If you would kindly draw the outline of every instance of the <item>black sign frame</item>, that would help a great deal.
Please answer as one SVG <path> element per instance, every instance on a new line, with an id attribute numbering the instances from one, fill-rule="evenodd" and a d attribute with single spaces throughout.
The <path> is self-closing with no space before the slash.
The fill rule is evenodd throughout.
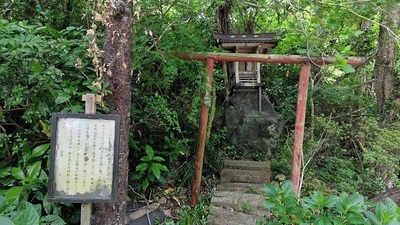
<path id="1" fill-rule="evenodd" d="M 118 177 L 119 142 L 120 134 L 120 128 L 121 120 L 119 115 L 99 114 L 83 114 L 61 113 L 54 113 L 51 119 L 52 124 L 51 139 L 50 158 L 49 179 L 48 184 L 49 202 L 92 203 L 108 203 L 115 202 L 117 197 Z M 80 151 L 84 148 L 85 150 L 91 148 L 92 158 L 92 168 L 94 168 L 94 158 L 97 157 L 97 153 L 103 154 L 100 150 L 110 153 L 110 149 L 100 146 L 96 149 L 96 144 L 90 143 L 86 143 L 91 140 L 90 135 L 97 135 L 90 131 L 98 131 L 105 135 L 103 131 L 94 124 L 107 124 L 107 128 L 114 127 L 114 131 L 107 131 L 114 136 L 112 142 L 108 140 L 108 147 L 112 148 L 113 156 L 109 157 L 112 161 L 112 166 L 106 167 L 106 174 L 110 175 L 112 169 L 112 179 L 111 184 L 106 185 L 102 184 L 105 189 L 99 189 L 99 187 L 95 187 L 95 191 L 82 193 L 68 194 L 66 189 L 60 188 L 57 182 L 60 178 L 56 176 L 56 168 L 59 172 L 58 175 L 64 174 L 63 167 L 57 165 L 65 161 L 67 156 L 60 156 L 61 149 L 60 144 L 66 142 L 71 146 L 76 145 L 76 142 L 72 142 L 74 136 L 79 138 L 79 135 L 73 132 L 77 130 L 74 125 L 81 123 L 85 124 L 86 134 L 87 135 L 83 145 L 78 143 L 79 148 L 75 152 L 75 162 L 82 161 Z M 71 131 L 71 136 L 69 141 L 65 141 L 64 137 L 59 137 L 60 132 L 63 132 L 58 124 L 62 122 L 70 127 Z M 94 174 L 87 174 L 84 166 L 83 174 L 86 174 L 91 180 Z M 79 179 L 78 168 L 75 168 L 75 178 Z M 88 158 L 85 153 L 84 161 L 89 161 L 90 155 Z M 100 186 L 97 181 L 96 184 L 90 186 L 91 191 L 93 186 Z M 75 151 L 70 148 L 67 154 L 72 155 L 70 152 Z M 68 178 L 65 182 L 71 182 L 72 178 Z M 81 182 L 87 182 L 84 178 Z M 72 168 L 66 167 L 67 171 Z M 87 185 L 83 185 L 87 190 Z M 108 158 L 109 154 L 104 156 Z M 105 194 L 103 190 L 107 190 Z M 82 186 L 77 187 L 82 189 Z M 79 129 L 82 127 L 79 125 Z"/>

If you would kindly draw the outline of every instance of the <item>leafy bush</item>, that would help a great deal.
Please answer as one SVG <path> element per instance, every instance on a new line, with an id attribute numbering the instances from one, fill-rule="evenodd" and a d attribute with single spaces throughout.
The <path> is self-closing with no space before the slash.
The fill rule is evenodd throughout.
<path id="1" fill-rule="evenodd" d="M 190 162 L 193 158 L 196 143 L 195 143 L 203 92 L 206 87 L 206 76 L 204 62 L 188 61 L 182 60 L 175 56 L 171 56 L 171 52 L 209 51 L 213 47 L 214 41 L 211 35 L 215 26 L 212 18 L 200 16 L 204 14 L 204 5 L 196 2 L 181 3 L 188 7 L 183 9 L 180 3 L 174 2 L 161 4 L 156 1 L 144 1 L 140 3 L 142 9 L 141 15 L 133 29 L 133 69 L 136 82 L 132 86 L 133 97 L 132 101 L 132 138 L 136 146 L 131 145 L 130 164 L 134 168 L 143 163 L 140 159 L 146 156 L 146 145 L 151 146 L 154 150 L 154 154 L 165 159 L 164 165 L 169 169 L 168 176 L 172 178 L 171 182 L 175 181 L 185 185 L 190 181 L 192 166 Z M 142 182 L 135 178 L 133 182 Z M 215 72 L 216 77 L 222 73 Z M 158 182 L 150 182 L 155 186 Z M 211 13 L 212 7 L 207 8 Z"/>
<path id="2" fill-rule="evenodd" d="M 28 21 L 34 24 L 50 24 L 54 27 L 61 30 L 69 26 L 75 26 L 78 24 L 82 25 L 82 14 L 91 14 L 88 2 L 80 0 L 69 1 L 67 0 L 51 0 L 43 2 L 41 1 L 8 0 L 3 0 L 0 4 L 0 17 L 16 21 Z"/>
<path id="3" fill-rule="evenodd" d="M 33 25 L 25 21 L 13 22 L 5 20 L 0 20 L 0 81 L 1 85 L 0 94 L 0 194 L 4 196 L 6 211 L 2 211 L 2 215 L 6 216 L 17 224 L 36 224 L 36 219 L 31 222 L 24 223 L 25 217 L 30 215 L 43 223 L 51 224 L 55 223 L 62 224 L 60 217 L 61 205 L 47 202 L 48 161 L 50 130 L 50 117 L 52 112 L 83 112 L 83 105 L 80 94 L 90 89 L 94 74 L 90 68 L 90 61 L 85 57 L 86 51 L 85 31 L 81 28 L 71 27 L 61 31 L 57 31 L 48 26 Z"/>
<path id="4" fill-rule="evenodd" d="M 166 225 L 204 225 L 208 224 L 208 216 L 210 212 L 211 208 L 204 198 L 199 198 L 199 201 L 197 205 L 193 207 L 187 206 L 185 206 L 179 210 L 179 217 L 176 221 L 172 221 L 168 220 L 163 223 Z"/>
<path id="5" fill-rule="evenodd" d="M 14 190 L 10 191 L 4 196 L 0 195 L 0 206 L 1 204 L 0 213 L 0 224 L 5 225 L 17 225 L 21 224 L 40 225 L 38 224 L 47 225 L 62 225 L 66 224 L 62 218 L 58 215 L 51 214 L 53 215 L 42 216 L 42 206 L 39 204 L 33 204 L 26 201 L 20 201 L 18 194 L 17 196 L 18 190 Z"/>
<path id="6" fill-rule="evenodd" d="M 133 178 L 136 179 L 141 180 L 141 189 L 145 189 L 149 186 L 150 182 L 158 181 L 162 182 L 166 182 L 166 180 L 162 174 L 162 171 L 167 172 L 169 172 L 168 168 L 164 165 L 165 159 L 159 156 L 155 155 L 155 152 L 150 145 L 146 145 L 145 148 L 146 155 L 144 156 L 140 159 L 141 163 L 135 167 L 137 168 L 136 169 Z"/>
<path id="7" fill-rule="evenodd" d="M 3 224 L 65 224 L 65 222 L 60 218 L 61 208 L 58 204 L 48 202 L 47 189 L 47 182 L 48 178 L 46 173 L 47 169 L 45 164 L 42 165 L 42 160 L 46 162 L 48 158 L 46 154 L 49 148 L 49 144 L 44 144 L 35 148 L 31 151 L 29 148 L 21 149 L 20 160 L 16 166 L 11 167 L 7 167 L 0 169 L 0 181 L 4 188 L 0 189 L 0 222 L 3 218 Z M 23 143 L 28 143 L 25 139 Z"/>
<path id="8" fill-rule="evenodd" d="M 71 27 L 58 32 L 50 27 L 33 25 L 23 21 L 17 22 L 12 22 L 5 20 L 0 20 L 0 31 L 2 35 L 0 39 L 0 82 L 2 86 L 0 93 L 0 120 L 8 127 L 2 127 L 8 135 L 25 132 L 34 132 L 30 134 L 35 136 L 38 141 L 47 140 L 49 136 L 49 126 L 48 119 L 51 113 L 59 111 L 68 112 L 83 112 L 83 106 L 80 99 L 80 93 L 90 87 L 93 80 L 89 78 L 92 73 L 90 69 L 90 62 L 84 57 L 86 53 L 85 31 L 81 28 Z"/>
<path id="9" fill-rule="evenodd" d="M 377 120 L 371 119 L 365 119 L 363 124 L 357 132 L 356 135 L 360 143 L 358 147 L 363 154 L 364 171 L 363 171 L 362 175 L 365 182 L 363 188 L 365 189 L 365 193 L 371 195 L 376 195 L 387 188 L 391 188 L 391 186 L 399 184 L 399 180 L 398 176 L 400 169 L 399 164 L 399 160 L 400 148 L 399 150 L 400 136 L 399 123 L 393 123 L 391 127 L 379 128 Z"/>
<path id="10" fill-rule="evenodd" d="M 333 195 L 325 196 L 322 192 L 316 191 L 308 197 L 298 199 L 293 192 L 293 185 L 290 181 L 286 181 L 279 187 L 269 184 L 265 184 L 265 193 L 266 199 L 263 206 L 271 212 L 270 217 L 265 220 L 259 220 L 257 224 L 277 225 L 288 224 L 312 224 L 319 225 L 340 224 L 347 225 L 345 224 L 385 225 L 400 224 L 400 210 L 396 204 L 388 198 L 385 203 L 380 203 L 376 204 L 365 201 L 364 197 L 358 193 L 350 194 L 344 192 L 339 195 Z"/>

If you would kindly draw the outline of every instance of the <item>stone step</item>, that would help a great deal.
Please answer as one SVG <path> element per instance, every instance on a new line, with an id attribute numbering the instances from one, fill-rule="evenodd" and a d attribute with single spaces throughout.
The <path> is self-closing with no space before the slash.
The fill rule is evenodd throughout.
<path id="1" fill-rule="evenodd" d="M 224 163 L 224 168 L 229 169 L 238 169 L 245 170 L 264 171 L 270 171 L 270 162 L 268 161 L 256 161 L 236 160 L 225 160 Z"/>
<path id="2" fill-rule="evenodd" d="M 252 170 L 234 169 L 224 168 L 221 172 L 220 177 L 221 175 L 221 182 L 234 182 L 245 183 L 262 184 L 266 183 L 270 181 L 271 172 L 270 170 L 266 170 L 260 171 Z"/>
<path id="3" fill-rule="evenodd" d="M 267 218 L 268 212 L 263 206 L 264 199 L 263 192 L 263 185 L 270 181 L 271 172 L 268 160 L 263 162 L 257 161 L 233 160 L 224 160 L 224 167 L 220 174 L 221 178 L 221 182 L 217 187 L 217 191 L 212 198 L 211 203 L 212 207 L 212 211 L 209 217 L 209 225 L 237 225 L 256 224 L 257 219 Z"/>
<path id="4" fill-rule="evenodd" d="M 221 191 L 217 191 L 212 198 L 211 203 L 214 206 L 232 209 L 233 211 L 238 212 L 244 212 L 248 214 L 258 215 L 262 217 L 267 215 L 267 210 L 263 206 L 264 199 L 263 195 L 257 194 L 245 193 L 237 192 Z"/>
<path id="5" fill-rule="evenodd" d="M 264 189 L 264 185 L 262 184 L 241 183 L 236 182 L 223 182 L 219 184 L 218 183 L 217 190 L 220 191 L 234 191 L 238 192 L 239 191 L 245 193 L 263 193 Z"/>
<path id="6" fill-rule="evenodd" d="M 208 219 L 209 219 L 209 225 L 255 225 L 257 220 L 262 218 L 261 216 L 248 214 L 243 212 L 239 212 L 234 210 L 230 208 L 226 208 L 213 206 L 211 209 L 211 214 Z"/>

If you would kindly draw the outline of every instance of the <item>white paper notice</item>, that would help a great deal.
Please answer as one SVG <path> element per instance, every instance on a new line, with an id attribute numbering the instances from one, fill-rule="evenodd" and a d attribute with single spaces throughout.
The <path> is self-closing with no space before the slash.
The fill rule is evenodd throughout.
<path id="1" fill-rule="evenodd" d="M 55 197 L 62 197 L 69 196 L 91 198 L 107 198 L 111 197 L 113 174 L 114 146 L 115 134 L 115 120 L 75 118 L 59 118 L 57 125 L 57 137 L 55 153 L 54 182 L 55 180 Z"/>

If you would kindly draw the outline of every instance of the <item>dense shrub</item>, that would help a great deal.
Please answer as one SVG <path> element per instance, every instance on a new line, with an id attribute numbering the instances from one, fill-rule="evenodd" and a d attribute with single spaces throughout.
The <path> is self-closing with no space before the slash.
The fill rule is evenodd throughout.
<path id="1" fill-rule="evenodd" d="M 338 224 L 347 225 L 359 224 L 370 225 L 389 225 L 400 224 L 400 212 L 397 204 L 388 198 L 385 203 L 379 203 L 375 204 L 365 200 L 365 197 L 357 193 L 351 194 L 344 192 L 338 195 L 326 195 L 319 191 L 313 192 L 310 196 L 304 197 L 299 199 L 293 192 L 293 184 L 289 181 L 284 181 L 281 186 L 277 187 L 271 184 L 265 185 L 265 193 L 266 199 L 263 206 L 271 212 L 270 217 L 263 220 L 260 219 L 257 224 L 277 225 L 288 224 L 304 224 L 327 225 L 331 224 L 340 225 Z"/>
<path id="2" fill-rule="evenodd" d="M 0 81 L 1 85 L 0 94 L 0 188 L 1 201 L 3 202 L 0 214 L 9 218 L 16 224 L 38 224 L 38 221 L 51 224 L 55 223 L 62 224 L 60 217 L 60 205 L 47 202 L 47 181 L 49 153 L 50 124 L 49 119 L 52 112 L 84 112 L 80 94 L 85 91 L 90 91 L 93 74 L 90 69 L 90 62 L 85 58 L 86 50 L 85 32 L 82 28 L 70 27 L 61 31 L 57 31 L 48 26 L 33 25 L 25 21 L 13 22 L 5 20 L 0 20 Z"/>

